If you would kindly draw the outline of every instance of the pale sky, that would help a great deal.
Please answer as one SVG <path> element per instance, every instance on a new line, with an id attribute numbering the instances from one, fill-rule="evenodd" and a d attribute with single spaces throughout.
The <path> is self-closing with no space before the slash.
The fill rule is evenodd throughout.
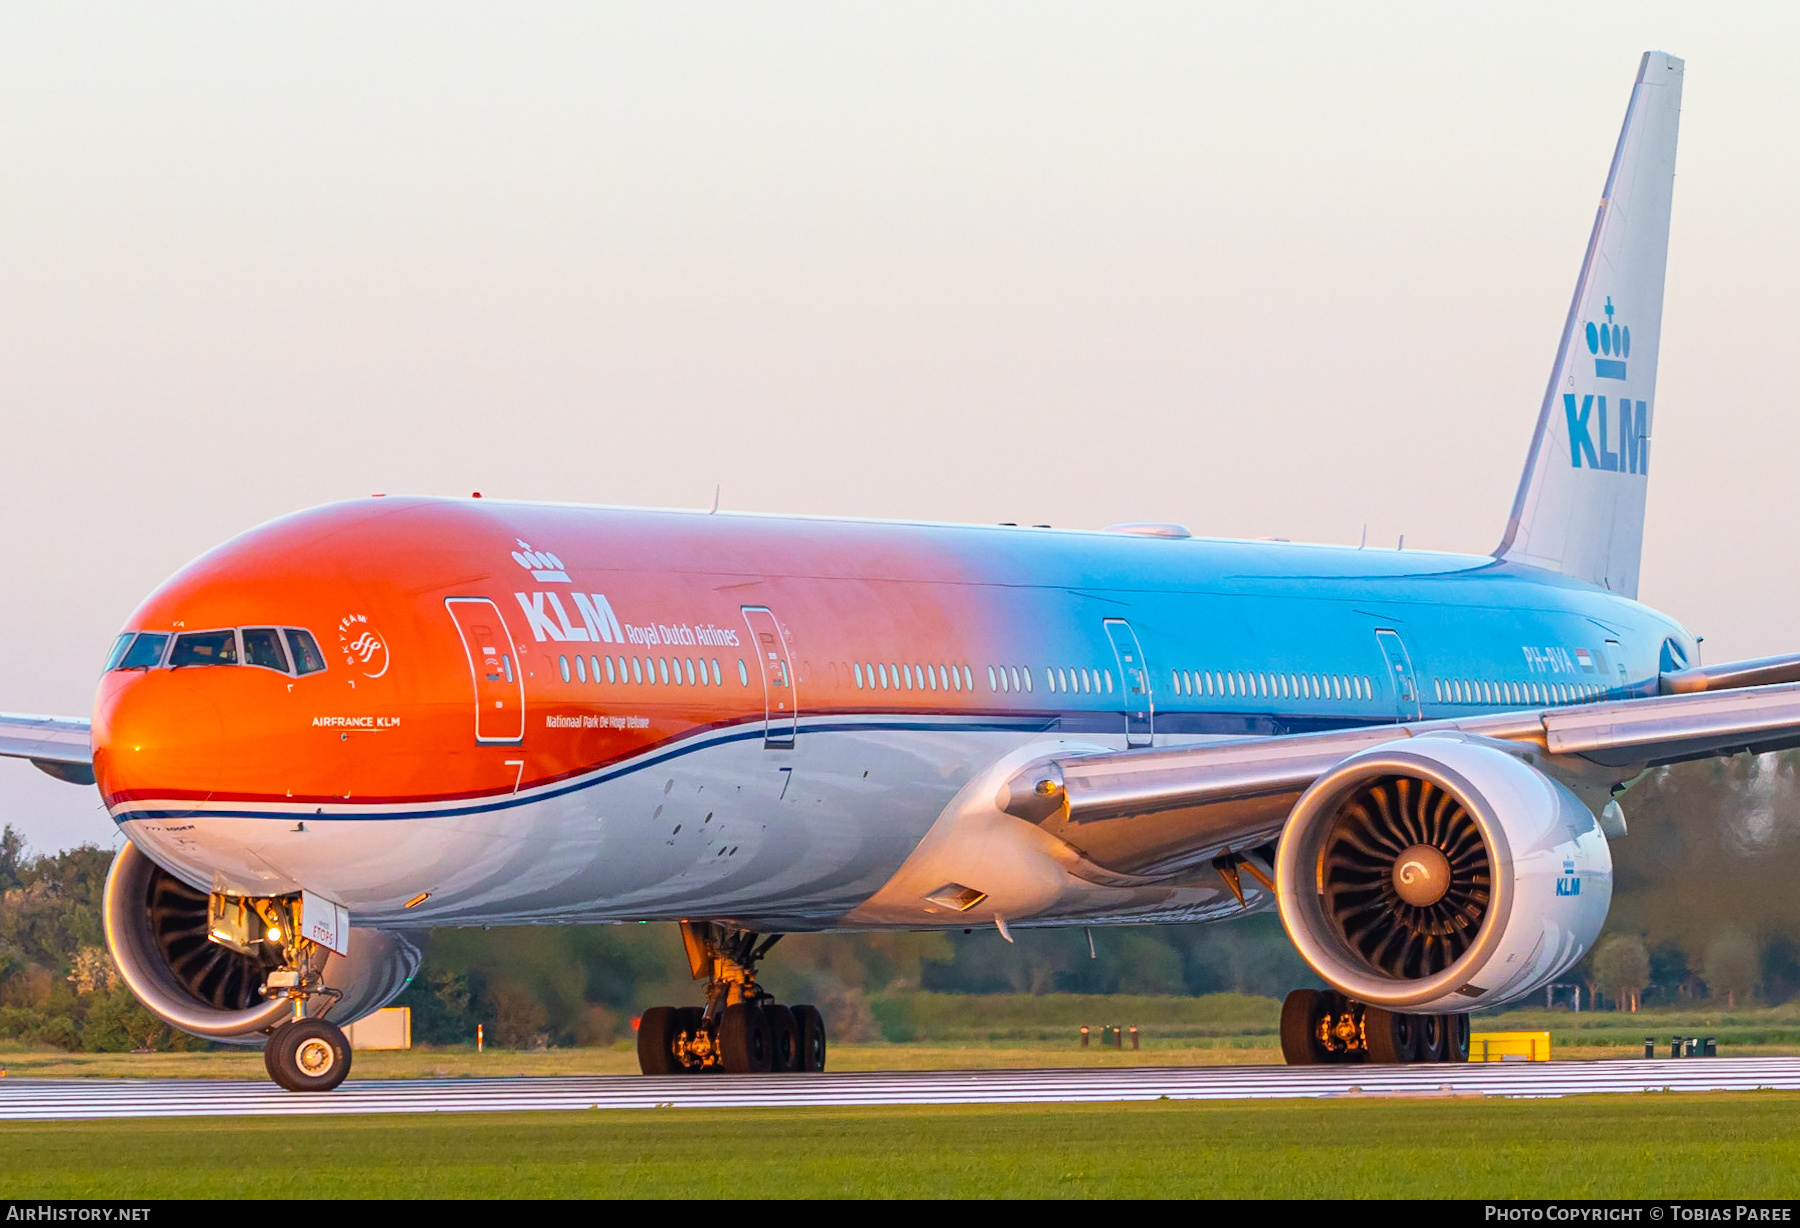
<path id="1" fill-rule="evenodd" d="M 680 506 L 786 511 L 1095 527 L 1122 520 L 1177 520 L 1204 534 L 1332 541 L 1489 551 L 1500 537 L 1640 52 L 1659 47 L 1687 59 L 1642 597 L 1705 636 L 1708 661 L 1796 650 L 1792 471 L 1800 440 L 1785 360 L 1800 329 L 1800 242 L 1791 219 L 1800 191 L 1800 6 L 1770 5 L 989 5 L 985 4 L 3 5 L 0 22 L 0 710 L 85 715 L 108 642 L 143 595 L 200 551 L 265 519 L 312 504 L 383 490 Z M 95 795 L 0 761 L 0 813 L 42 850 L 112 836 Z"/>

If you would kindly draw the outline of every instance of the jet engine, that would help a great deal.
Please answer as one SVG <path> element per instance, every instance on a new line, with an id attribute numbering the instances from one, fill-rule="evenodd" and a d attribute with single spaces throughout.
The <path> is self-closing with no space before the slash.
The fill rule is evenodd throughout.
<path id="1" fill-rule="evenodd" d="M 246 954 L 209 938 L 209 896 L 167 872 L 128 842 L 114 860 L 104 892 L 103 917 L 108 946 L 123 979 L 146 1008 L 169 1024 L 191 1034 L 225 1042 L 259 1044 L 269 1030 L 293 1015 L 293 1005 L 285 996 L 265 997 L 262 991 L 269 974 L 283 966 L 279 949 L 272 945 Z M 417 971 L 423 954 L 407 936 L 366 928 L 351 929 L 348 956 L 330 955 L 323 968 L 323 983 L 343 995 L 339 1000 L 317 995 L 308 1000 L 308 1015 L 317 1016 L 328 1008 L 331 1021 L 341 1026 L 374 1011 L 397 996 Z"/>
<path id="2" fill-rule="evenodd" d="M 1464 1012 L 1517 999 L 1547 984 L 1582 957 L 1598 936 L 1611 901 L 1612 869 L 1609 847 L 1592 813 L 1573 792 L 1528 762 L 1526 749 L 1453 732 L 1391 741 L 1355 754 L 1314 782 L 1293 809 L 1280 841 L 1276 869 L 1277 900 L 1284 926 L 1303 958 L 1331 986 L 1361 1003 L 1407 1012 Z"/>

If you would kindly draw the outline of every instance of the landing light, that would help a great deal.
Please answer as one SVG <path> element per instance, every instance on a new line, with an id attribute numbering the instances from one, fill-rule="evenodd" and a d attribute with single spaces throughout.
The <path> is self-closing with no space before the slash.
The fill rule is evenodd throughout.
<path id="1" fill-rule="evenodd" d="M 280 942 L 282 937 L 280 929 L 275 927 L 270 927 L 267 932 L 267 939 L 272 942 Z"/>

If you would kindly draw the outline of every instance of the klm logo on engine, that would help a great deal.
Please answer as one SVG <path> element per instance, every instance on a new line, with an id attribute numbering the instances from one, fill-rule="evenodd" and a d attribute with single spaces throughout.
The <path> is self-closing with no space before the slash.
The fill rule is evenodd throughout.
<path id="1" fill-rule="evenodd" d="M 1557 879 L 1556 892 L 1557 897 L 1571 897 L 1580 895 L 1581 882 L 1575 871 L 1573 859 L 1566 859 L 1563 864 L 1563 875 Z"/>
<path id="2" fill-rule="evenodd" d="M 1639 475 L 1647 475 L 1650 439 L 1648 403 L 1623 396 L 1563 393 L 1563 405 L 1568 431 L 1572 467 Z M 1585 326 L 1585 339 L 1599 379 L 1626 381 L 1631 344 L 1630 328 L 1614 322 L 1615 309 L 1609 296 L 1605 304 L 1606 322 L 1588 321 Z"/>

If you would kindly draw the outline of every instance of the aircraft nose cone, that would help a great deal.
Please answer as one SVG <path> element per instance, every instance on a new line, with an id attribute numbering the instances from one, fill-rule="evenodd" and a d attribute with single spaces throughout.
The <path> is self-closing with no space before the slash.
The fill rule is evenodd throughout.
<path id="1" fill-rule="evenodd" d="M 223 734 L 218 703 L 201 688 L 186 687 L 179 671 L 153 670 L 144 673 L 118 672 L 107 676 L 97 697 L 92 724 L 92 741 L 96 781 L 108 807 L 136 800 L 205 801 L 213 792 L 219 771 L 218 748 Z"/>

